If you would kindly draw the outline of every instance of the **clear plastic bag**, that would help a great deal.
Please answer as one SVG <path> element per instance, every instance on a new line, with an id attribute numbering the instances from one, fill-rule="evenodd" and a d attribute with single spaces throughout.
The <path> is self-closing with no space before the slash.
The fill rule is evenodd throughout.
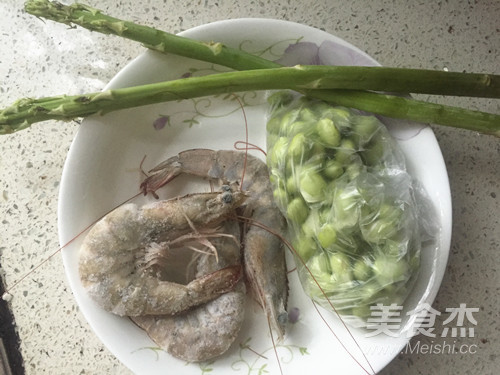
<path id="1" fill-rule="evenodd" d="M 382 123 L 377 118 L 356 111 L 293 95 L 288 92 L 278 92 L 269 97 L 271 110 L 267 125 L 267 161 L 277 203 L 287 219 L 290 240 L 295 250 L 296 265 L 303 288 L 312 299 L 329 310 L 332 303 L 336 311 L 357 325 L 363 325 L 371 313 L 370 307 L 377 304 L 401 306 L 408 295 L 418 274 L 422 241 L 429 239 L 432 224 L 428 218 L 420 217 L 417 199 L 426 199 L 417 190 L 413 180 L 406 170 L 404 156 Z"/>

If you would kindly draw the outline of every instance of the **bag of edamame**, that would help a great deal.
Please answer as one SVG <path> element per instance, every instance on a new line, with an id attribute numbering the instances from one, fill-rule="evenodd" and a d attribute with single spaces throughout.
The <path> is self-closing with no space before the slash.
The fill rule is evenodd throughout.
<path id="1" fill-rule="evenodd" d="M 338 312 L 358 325 L 363 324 L 370 315 L 370 307 L 377 304 L 390 305 L 402 305 L 411 290 L 419 270 L 421 244 L 423 240 L 413 180 L 406 170 L 404 156 L 384 126 L 376 117 L 303 97 L 294 97 L 291 93 L 278 92 L 269 97 L 271 109 L 267 125 L 267 161 L 277 203 L 288 221 L 289 238 L 295 250 L 295 260 L 303 288 L 312 299 L 328 309 L 333 305 Z"/>

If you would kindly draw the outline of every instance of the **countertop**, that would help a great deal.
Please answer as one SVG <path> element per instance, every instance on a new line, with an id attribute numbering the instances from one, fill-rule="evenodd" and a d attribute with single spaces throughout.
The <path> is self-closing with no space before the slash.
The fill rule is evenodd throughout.
<path id="1" fill-rule="evenodd" d="M 440 69 L 500 74 L 500 2 L 495 0 L 475 1 L 414 1 L 374 0 L 252 1 L 88 0 L 89 4 L 119 18 L 128 19 L 175 33 L 205 23 L 229 18 L 256 17 L 284 19 L 319 28 L 346 40 L 365 51 L 385 66 Z M 450 352 L 419 352 L 399 354 L 380 374 L 498 374 L 500 339 L 499 307 L 500 187 L 500 141 L 496 138 L 463 130 L 433 126 L 448 170 L 453 204 L 453 232 L 448 266 L 433 308 L 441 312 L 462 305 L 479 310 L 472 315 L 476 321 L 474 337 L 456 338 L 456 347 Z M 18 98 L 98 91 L 124 66 L 145 48 L 132 42 L 42 21 L 23 12 L 23 0 L 1 0 L 0 5 L 0 108 L 8 105 Z M 0 214 L 0 262 L 7 286 L 11 284 L 58 249 L 57 224 L 58 192 L 62 169 L 70 144 L 78 129 L 78 123 L 48 121 L 14 134 L 0 136 Z M 21 342 L 21 348 L 26 374 L 127 374 L 131 373 L 97 339 L 79 310 L 66 280 L 60 254 L 56 254 L 32 273 L 12 291 L 13 298 L 10 303 Z M 440 103 L 464 105 L 500 114 L 499 101 L 449 98 L 437 98 Z M 434 341 L 427 337 L 423 342 L 431 345 Z"/>

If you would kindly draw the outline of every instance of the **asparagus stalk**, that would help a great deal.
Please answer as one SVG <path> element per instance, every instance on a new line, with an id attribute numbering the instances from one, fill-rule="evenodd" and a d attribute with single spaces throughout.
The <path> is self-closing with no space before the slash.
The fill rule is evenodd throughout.
<path id="1" fill-rule="evenodd" d="M 93 93 L 84 95 L 50 97 L 38 99 L 22 99 L 0 112 L 0 135 L 23 129 L 33 123 L 50 119 L 65 120 L 137 106 L 217 94 L 251 90 L 262 90 L 292 88 L 297 90 L 316 86 L 320 80 L 322 87 L 330 87 L 323 71 L 317 67 L 299 67 L 253 70 L 215 74 L 201 77 L 195 77 Z M 500 115 L 491 114 L 418 101 L 396 96 L 378 94 L 366 91 L 345 90 L 335 91 L 320 89 L 313 92 L 323 93 L 325 97 L 346 106 L 352 107 L 357 102 L 360 109 L 384 115 L 395 115 L 400 118 L 465 128 L 493 135 L 500 136 Z M 337 81 L 330 82 L 334 87 Z M 337 92 L 342 94 L 337 97 Z"/>
<path id="2" fill-rule="evenodd" d="M 218 42 L 202 42 L 175 35 L 159 30 L 109 16 L 87 5 L 77 3 L 67 6 L 55 1 L 43 0 L 29 0 L 25 5 L 26 11 L 31 14 L 71 26 L 78 25 L 91 30 L 106 34 L 112 34 L 142 43 L 148 48 L 163 53 L 169 53 L 217 64 L 238 70 L 265 69 L 281 67 L 278 63 L 224 45 Z M 364 67 L 351 67 L 349 77 L 342 77 L 347 71 L 336 67 L 324 67 L 326 72 L 339 72 L 332 78 L 346 83 L 330 88 L 338 88 L 360 90 L 376 90 L 392 92 L 478 97 L 500 98 L 500 76 L 496 75 L 438 71 L 433 70 L 396 68 Z M 342 96 L 344 92 L 338 92 L 336 97 Z M 364 79 L 367 85 L 360 85 Z M 309 95 L 317 96 L 316 94 L 308 92 Z"/>
<path id="3" fill-rule="evenodd" d="M 25 10 L 30 14 L 65 24 L 69 26 L 79 25 L 90 30 L 106 34 L 112 34 L 139 42 L 151 49 L 164 53 L 169 53 L 226 66 L 237 70 L 241 70 L 279 67 L 280 65 L 251 54 L 227 47 L 221 43 L 213 42 L 204 43 L 171 34 L 149 27 L 136 24 L 132 22 L 112 17 L 104 14 L 99 10 L 78 2 L 68 6 L 55 1 L 43 0 L 28 0 L 25 4 Z"/>

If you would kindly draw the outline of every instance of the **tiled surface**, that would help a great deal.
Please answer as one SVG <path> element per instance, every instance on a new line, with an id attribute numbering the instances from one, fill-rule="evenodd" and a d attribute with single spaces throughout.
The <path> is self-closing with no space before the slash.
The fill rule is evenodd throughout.
<path id="1" fill-rule="evenodd" d="M 89 4 L 115 15 L 175 32 L 216 20 L 243 17 L 261 17 L 286 19 L 320 28 L 347 40 L 372 55 L 384 65 L 488 72 L 499 73 L 500 49 L 500 3 L 496 1 L 426 1 L 414 2 L 381 0 L 365 1 L 318 0 L 314 1 L 235 1 L 89 0 Z M 441 312 L 464 303 L 480 310 L 473 315 L 477 321 L 475 337 L 457 338 L 456 345 L 476 346 L 475 353 L 434 354 L 410 353 L 399 355 L 381 374 L 494 374 L 498 372 L 499 328 L 499 265 L 500 225 L 498 220 L 500 204 L 500 142 L 496 139 L 454 129 L 438 128 L 436 132 L 449 172 L 453 202 L 454 226 L 449 266 L 434 307 Z M 140 46 L 121 40 L 38 20 L 21 12 L 24 0 L 1 0 L 0 8 L 0 108 L 20 97 L 98 91 L 124 65 L 144 49 Z M 11 284 L 32 267 L 57 249 L 57 198 L 59 181 L 66 153 L 78 124 L 47 122 L 13 135 L 0 138 L 0 177 L 2 193 L 0 200 L 0 248 L 7 284 Z M 126 374 L 131 373 L 107 351 L 90 330 L 74 301 L 66 283 L 60 257 L 56 255 L 15 289 L 12 304 L 21 339 L 27 374 Z M 500 112 L 498 101 L 486 100 L 446 99 L 445 103 L 466 105 L 496 113 Z M 440 344 L 443 340 L 424 338 L 427 344 Z"/>

